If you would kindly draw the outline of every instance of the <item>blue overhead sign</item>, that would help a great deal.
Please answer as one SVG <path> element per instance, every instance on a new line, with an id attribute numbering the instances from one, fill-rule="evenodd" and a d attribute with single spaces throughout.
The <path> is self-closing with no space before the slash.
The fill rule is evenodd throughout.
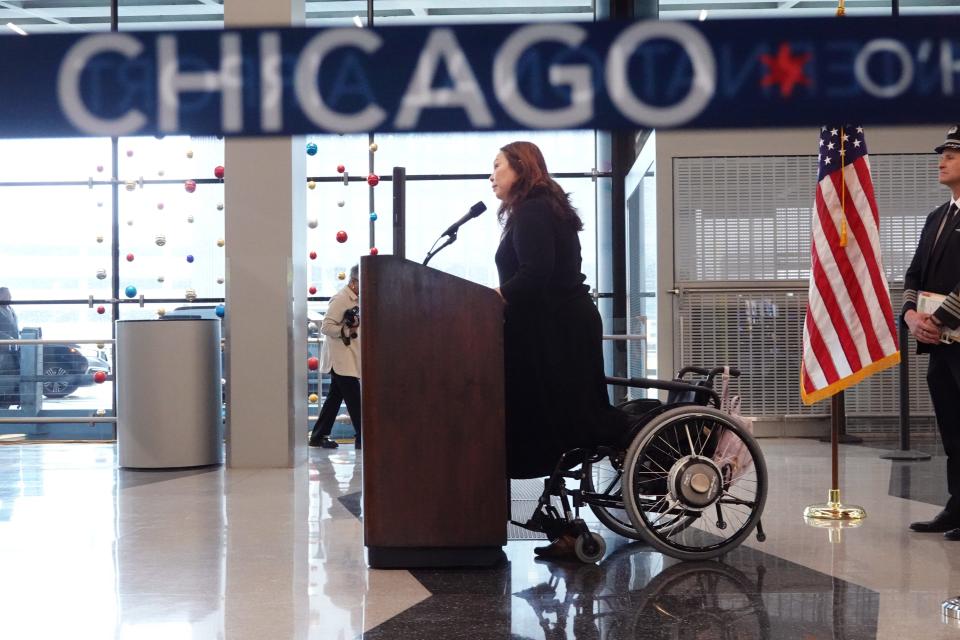
<path id="1" fill-rule="evenodd" d="M 671 21 L 318 29 L 257 29 L 169 32 L 134 32 L 0 37 L 0 137 L 167 134 L 288 135 L 322 132 L 419 131 L 592 128 L 697 128 L 817 125 L 827 121 L 855 121 L 870 124 L 954 123 L 960 114 L 960 35 L 956 18 L 912 17 L 906 18 L 735 20 L 692 23 Z"/>

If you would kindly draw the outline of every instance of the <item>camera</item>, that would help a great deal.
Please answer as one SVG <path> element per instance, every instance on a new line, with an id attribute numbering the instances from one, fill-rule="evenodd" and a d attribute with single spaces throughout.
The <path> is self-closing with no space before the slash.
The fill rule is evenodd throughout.
<path id="1" fill-rule="evenodd" d="M 355 339 L 359 336 L 355 329 L 360 323 L 360 311 L 359 306 L 355 306 L 346 310 L 343 315 L 341 330 L 341 337 L 345 345 L 349 346 L 352 339 Z"/>

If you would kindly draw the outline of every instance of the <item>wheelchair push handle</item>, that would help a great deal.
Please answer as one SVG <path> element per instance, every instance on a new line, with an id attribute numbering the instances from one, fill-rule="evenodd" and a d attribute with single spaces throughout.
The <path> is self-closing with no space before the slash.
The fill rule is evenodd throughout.
<path id="1" fill-rule="evenodd" d="M 688 366 L 678 370 L 677 379 L 682 380 L 687 374 L 692 373 L 698 375 L 706 376 L 711 383 L 714 377 L 723 373 L 726 367 L 720 366 L 710 369 L 694 366 Z M 733 377 L 738 377 L 742 374 L 739 369 L 735 367 L 729 367 L 729 375 Z"/>

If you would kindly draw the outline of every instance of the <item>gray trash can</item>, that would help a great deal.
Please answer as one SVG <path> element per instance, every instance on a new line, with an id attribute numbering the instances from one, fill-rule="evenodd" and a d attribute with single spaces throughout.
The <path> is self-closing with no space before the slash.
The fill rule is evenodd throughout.
<path id="1" fill-rule="evenodd" d="M 202 319 L 185 318 L 162 320 L 124 320 L 116 322 L 117 436 L 120 466 L 134 468 L 174 468 L 219 464 L 223 462 L 223 439 L 220 336 L 221 324 L 219 319 Z"/>

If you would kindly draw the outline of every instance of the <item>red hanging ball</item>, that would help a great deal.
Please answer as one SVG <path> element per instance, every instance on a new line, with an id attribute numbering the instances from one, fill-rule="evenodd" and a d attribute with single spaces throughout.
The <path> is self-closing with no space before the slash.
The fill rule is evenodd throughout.
<path id="1" fill-rule="evenodd" d="M 96 310 L 98 314 L 104 314 L 105 312 L 105 307 L 103 306 L 98 306 Z"/>
<path id="2" fill-rule="evenodd" d="M 337 241 L 340 243 L 344 243 L 347 241 L 348 237 L 347 232 L 342 230 L 337 232 L 336 237 Z"/>
<path id="3" fill-rule="evenodd" d="M 216 166 L 214 170 L 214 174 L 217 179 L 222 179 L 224 178 L 225 170 L 223 166 Z"/>
<path id="4" fill-rule="evenodd" d="M 308 290 L 310 294 L 311 295 L 315 295 L 317 291 L 317 288 L 314 286 L 310 286 Z"/>
<path id="5" fill-rule="evenodd" d="M 128 262 L 132 262 L 134 259 L 134 254 L 130 253 L 128 253 L 126 257 L 126 259 Z"/>
<path id="6" fill-rule="evenodd" d="M 342 164 L 338 164 L 337 167 L 337 172 L 342 174 L 345 170 L 345 166 Z"/>
<path id="7" fill-rule="evenodd" d="M 379 176 L 375 174 L 370 174 L 367 178 L 367 182 L 370 187 L 374 187 L 378 185 L 380 180 Z"/>
<path id="8" fill-rule="evenodd" d="M 317 255 L 316 251 L 311 251 L 309 255 L 309 257 L 311 260 L 315 260 L 317 257 Z"/>
<path id="9" fill-rule="evenodd" d="M 185 181 L 184 186 L 185 190 L 189 193 L 195 192 L 197 185 L 194 180 L 190 179 Z"/>
<path id="10" fill-rule="evenodd" d="M 107 374 L 103 371 L 98 371 L 93 374 L 94 383 L 101 384 L 107 380 Z"/>
<path id="11" fill-rule="evenodd" d="M 317 370 L 319 366 L 319 362 L 318 358 L 314 357 L 310 357 L 307 362 L 309 370 Z"/>
<path id="12" fill-rule="evenodd" d="M 370 247 L 370 255 L 378 255 L 378 250 L 376 247 L 372 247 L 371 249 Z"/>

